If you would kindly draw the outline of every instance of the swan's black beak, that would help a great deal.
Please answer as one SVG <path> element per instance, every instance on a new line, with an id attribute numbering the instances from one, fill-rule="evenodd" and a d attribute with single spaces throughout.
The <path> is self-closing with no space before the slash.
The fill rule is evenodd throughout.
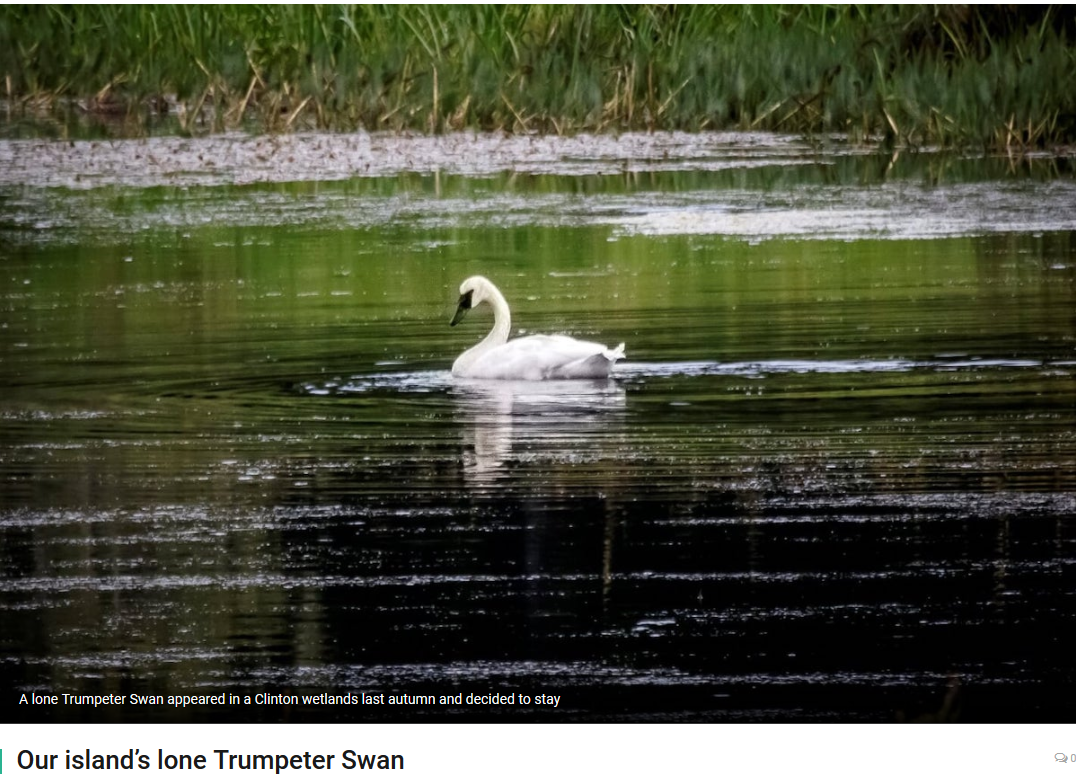
<path id="1" fill-rule="evenodd" d="M 461 322 L 468 312 L 472 307 L 472 299 L 473 291 L 467 291 L 460 296 L 457 309 L 449 325 L 454 326 Z"/>

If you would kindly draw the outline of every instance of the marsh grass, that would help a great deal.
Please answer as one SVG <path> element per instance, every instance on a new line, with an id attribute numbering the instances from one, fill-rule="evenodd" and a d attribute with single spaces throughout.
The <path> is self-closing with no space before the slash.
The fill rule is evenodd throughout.
<path id="1" fill-rule="evenodd" d="M 853 139 L 880 138 L 899 144 L 975 145 L 1022 149 L 1076 141 L 1076 14 L 1066 6 L 837 6 L 603 5 L 563 6 L 157 5 L 11 6 L 0 7 L 0 63 L 9 114 L 74 105 L 88 115 L 117 115 L 142 123 L 155 112 L 169 114 L 189 133 L 256 125 L 275 132 L 302 128 L 411 130 L 434 133 L 466 128 L 559 133 L 637 129 L 755 129 L 810 133 L 844 132 Z"/>

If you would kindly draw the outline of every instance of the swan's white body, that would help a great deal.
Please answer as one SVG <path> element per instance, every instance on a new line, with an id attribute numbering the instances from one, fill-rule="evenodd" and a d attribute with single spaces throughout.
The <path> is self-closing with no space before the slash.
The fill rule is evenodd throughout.
<path id="1" fill-rule="evenodd" d="M 456 325 L 468 310 L 486 301 L 493 308 L 494 322 L 492 330 L 482 341 L 459 356 L 453 365 L 452 374 L 458 377 L 506 380 L 585 379 L 608 377 L 614 363 L 624 356 L 624 343 L 611 350 L 604 345 L 560 335 L 534 335 L 508 341 L 512 320 L 507 302 L 498 289 L 485 277 L 474 275 L 461 284 L 459 306 L 451 324 Z"/>

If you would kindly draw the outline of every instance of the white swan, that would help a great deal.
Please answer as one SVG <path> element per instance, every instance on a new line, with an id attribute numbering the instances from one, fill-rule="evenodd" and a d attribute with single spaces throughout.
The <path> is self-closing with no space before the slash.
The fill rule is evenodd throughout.
<path id="1" fill-rule="evenodd" d="M 460 322 L 469 310 L 486 301 L 493 308 L 494 322 L 492 330 L 482 341 L 459 356 L 453 364 L 452 375 L 459 377 L 485 379 L 526 380 L 606 378 L 615 361 L 624 357 L 624 343 L 612 350 L 599 343 L 583 341 L 560 335 L 532 335 L 508 341 L 512 321 L 508 304 L 498 289 L 484 276 L 472 276 L 461 284 L 458 308 L 450 323 L 454 326 Z"/>

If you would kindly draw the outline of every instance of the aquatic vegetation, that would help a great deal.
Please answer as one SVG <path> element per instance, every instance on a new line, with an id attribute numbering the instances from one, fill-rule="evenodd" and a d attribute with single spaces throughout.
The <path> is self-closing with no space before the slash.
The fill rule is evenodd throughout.
<path id="1" fill-rule="evenodd" d="M 557 133 L 636 129 L 754 129 L 812 133 L 837 132 L 907 144 L 977 145 L 1017 149 L 1074 142 L 1076 138 L 1076 92 L 1069 87 L 1076 58 L 1076 14 L 1067 6 L 733 6 L 711 5 L 497 6 L 489 5 L 15 6 L 0 7 L 0 66 L 9 114 L 74 105 L 86 115 L 132 117 L 141 128 L 157 112 L 176 118 L 183 131 L 198 132 L 246 125 L 277 131 L 305 128 L 415 130 L 432 133 L 465 128 Z"/>

